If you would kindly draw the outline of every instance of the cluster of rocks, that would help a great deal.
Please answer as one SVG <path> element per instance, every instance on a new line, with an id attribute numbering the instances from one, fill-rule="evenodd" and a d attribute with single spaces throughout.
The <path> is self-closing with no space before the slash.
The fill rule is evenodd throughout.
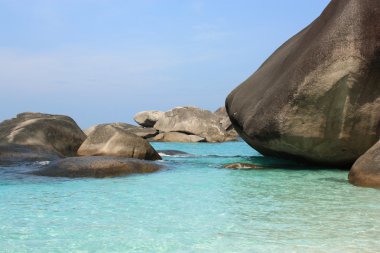
<path id="1" fill-rule="evenodd" d="M 380 144 L 378 143 L 380 135 L 380 0 L 353 0 L 347 1 L 333 0 L 318 18 L 308 26 L 289 40 L 273 53 L 255 73 L 230 93 L 226 100 L 226 108 L 235 129 L 246 142 L 264 155 L 295 159 L 326 165 L 339 166 L 350 168 L 353 163 L 348 181 L 356 185 L 374 187 L 380 187 Z"/>
<path id="2" fill-rule="evenodd" d="M 224 107 L 219 108 L 217 111 L 213 112 L 195 107 L 187 106 L 182 107 L 177 107 L 166 112 L 153 110 L 140 112 L 135 115 L 134 120 L 146 131 L 155 132 L 156 135 L 147 137 L 149 141 L 178 142 L 215 142 L 236 141 L 238 137 L 237 133 L 233 128 L 226 111 Z"/>
<path id="3" fill-rule="evenodd" d="M 6 164 L 36 161 L 53 161 L 49 164 L 32 173 L 39 175 L 47 176 L 82 177 L 101 177 L 139 173 L 154 172 L 162 167 L 157 164 L 145 160 L 157 160 L 162 158 L 148 141 L 138 135 L 134 128 L 129 132 L 119 125 L 106 124 L 96 126 L 86 135 L 72 119 L 66 116 L 37 113 L 23 113 L 14 118 L 0 123 L 0 164 Z"/>
<path id="4" fill-rule="evenodd" d="M 48 176 L 83 177 L 99 177 L 120 175 L 124 174 L 152 172 L 158 170 L 161 166 L 147 160 L 152 161 L 162 159 L 157 151 L 150 145 L 149 141 L 186 142 L 218 142 L 236 140 L 237 134 L 232 128 L 226 112 L 223 108 L 214 113 L 194 107 L 178 107 L 168 112 L 152 111 L 142 112 L 136 115 L 135 119 L 141 126 L 136 126 L 125 123 L 117 123 L 99 124 L 82 131 L 73 119 L 67 116 L 36 113 L 21 113 L 14 118 L 0 123 L 0 164 L 4 165 L 22 162 L 45 161 L 53 161 L 33 174 Z"/>

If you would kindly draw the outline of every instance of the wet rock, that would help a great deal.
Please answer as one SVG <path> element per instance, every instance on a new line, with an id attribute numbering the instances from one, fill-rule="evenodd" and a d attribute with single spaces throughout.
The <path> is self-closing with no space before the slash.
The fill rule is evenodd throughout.
<path id="1" fill-rule="evenodd" d="M 333 0 L 316 20 L 285 43 L 270 56 L 254 74 L 229 94 L 226 101 L 226 108 L 234 127 L 245 141 L 261 153 L 265 155 L 302 160 L 331 166 L 349 166 L 379 139 L 380 131 L 380 1 L 372 0 L 367 1 L 357 0 L 340 1 Z"/>
<path id="2" fill-rule="evenodd" d="M 15 144 L 0 144 L 0 165 L 7 165 L 27 162 L 44 161 L 51 161 L 59 159 L 63 157 L 62 155 L 53 149 L 48 149 L 42 146 L 30 146 Z"/>
<path id="3" fill-rule="evenodd" d="M 235 170 L 244 170 L 257 169 L 261 169 L 265 168 L 262 166 L 246 163 L 239 163 L 241 162 L 237 163 L 227 164 L 222 167 Z"/>
<path id="4" fill-rule="evenodd" d="M 162 156 L 191 156 L 193 155 L 186 152 L 177 150 L 158 150 L 157 152 Z"/>
<path id="5" fill-rule="evenodd" d="M 87 177 L 101 178 L 108 177 L 121 176 L 138 173 L 149 173 L 157 171 L 163 167 L 151 162 L 128 158 L 106 157 L 96 156 L 98 157 L 72 157 L 63 159 L 53 162 L 37 171 L 33 172 L 33 174 L 41 176 L 58 177 L 70 177 L 68 178 Z"/>
<path id="6" fill-rule="evenodd" d="M 111 125 L 103 125 L 95 128 L 90 134 L 83 144 L 79 147 L 78 154 L 80 156 L 114 156 L 150 160 L 154 160 L 161 159 L 159 155 L 149 143 L 148 141 L 121 128 L 115 127 Z"/>

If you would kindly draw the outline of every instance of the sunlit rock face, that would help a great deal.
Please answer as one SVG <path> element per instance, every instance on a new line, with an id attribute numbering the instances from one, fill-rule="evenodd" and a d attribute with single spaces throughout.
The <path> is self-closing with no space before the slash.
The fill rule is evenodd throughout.
<path id="1" fill-rule="evenodd" d="M 124 129 L 110 125 L 99 125 L 89 134 L 87 138 L 80 147 L 77 152 L 79 156 L 109 156 L 150 160 L 157 160 L 162 158 L 159 155 L 149 143 L 148 141 Z"/>
<path id="2" fill-rule="evenodd" d="M 365 153 L 355 162 L 350 171 L 348 179 L 349 179 L 349 182 L 357 186 L 369 187 L 380 188 L 380 141 L 379 141 Z"/>
<path id="3" fill-rule="evenodd" d="M 12 149 L 16 146 L 7 145 L 12 144 L 24 146 L 29 146 L 25 149 L 32 149 L 37 151 L 36 147 L 38 147 L 38 153 L 41 153 L 44 148 L 48 153 L 55 152 L 60 155 L 65 156 L 71 156 L 75 155 L 79 147 L 87 137 L 72 118 L 62 115 L 54 115 L 48 114 L 27 112 L 19 114 L 14 118 L 0 122 L 0 144 L 6 145 L 14 151 L 18 150 L 19 153 L 23 153 L 22 148 Z M 31 151 L 26 152 L 31 154 Z"/>
<path id="4" fill-rule="evenodd" d="M 270 56 L 255 73 L 229 94 L 226 100 L 227 111 L 235 128 L 246 142 L 263 154 L 288 158 L 295 158 L 330 165 L 350 165 L 379 139 L 380 131 L 380 0 L 333 0 L 316 20 L 285 43 Z"/>

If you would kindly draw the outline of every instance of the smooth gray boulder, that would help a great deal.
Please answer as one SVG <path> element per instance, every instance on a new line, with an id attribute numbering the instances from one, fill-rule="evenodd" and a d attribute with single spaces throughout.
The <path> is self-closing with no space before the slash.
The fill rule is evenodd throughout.
<path id="1" fill-rule="evenodd" d="M 91 134 L 96 128 L 101 127 L 108 125 L 125 130 L 136 135 L 141 137 L 145 139 L 154 137 L 154 136 L 158 134 L 157 130 L 153 128 L 146 128 L 125 123 L 121 123 L 117 122 L 119 123 L 108 123 L 96 125 L 93 126 L 84 130 L 84 131 L 87 136 Z"/>
<path id="2" fill-rule="evenodd" d="M 98 157 L 72 157 L 63 159 L 53 162 L 37 171 L 33 172 L 34 175 L 54 177 L 70 177 L 68 178 L 87 177 L 99 178 L 121 176 L 139 173 L 149 173 L 157 171 L 163 167 L 151 162 L 128 158 L 106 157 L 96 156 Z"/>
<path id="3" fill-rule="evenodd" d="M 144 111 L 137 113 L 134 117 L 135 122 L 144 127 L 153 127 L 155 124 L 159 119 L 161 117 L 164 115 L 164 112 L 155 110 L 151 110 L 149 111 Z"/>
<path id="4" fill-rule="evenodd" d="M 376 143 L 380 135 L 380 0 L 333 0 L 318 18 L 275 51 L 260 67 L 255 73 L 229 94 L 226 100 L 226 108 L 235 129 L 246 142 L 264 155 L 296 159 L 333 166 L 349 166 L 360 156 Z"/>
<path id="5" fill-rule="evenodd" d="M 195 107 L 185 106 L 187 107 L 177 107 L 169 111 L 164 113 L 164 115 L 160 117 L 153 127 L 161 132 L 180 132 L 199 136 L 205 138 L 207 142 L 221 142 L 225 140 L 225 131 L 221 126 L 219 122 L 219 118 L 212 112 Z"/>
<path id="6" fill-rule="evenodd" d="M 39 152 L 43 152 L 40 149 L 45 148 L 47 153 L 53 150 L 63 156 L 73 156 L 86 138 L 85 134 L 81 130 L 74 120 L 67 116 L 59 115 L 54 115 L 38 113 L 28 113 L 30 112 L 18 114 L 15 118 L 4 121 L 0 123 L 0 144 L 15 144 L 29 146 L 38 146 Z"/>
<path id="7" fill-rule="evenodd" d="M 116 156 L 121 157 L 142 159 L 149 160 L 157 160 L 161 158 L 148 141 L 121 128 L 115 127 L 111 125 L 103 125 L 95 128 L 83 143 L 78 150 L 77 154 L 80 156 Z"/>
<path id="8" fill-rule="evenodd" d="M 376 188 L 380 188 L 380 140 L 377 143 L 361 156 L 359 158 L 353 165 L 350 170 L 348 178 L 350 183 L 357 186 L 369 187 Z"/>
<path id="9" fill-rule="evenodd" d="M 168 132 L 166 133 L 160 133 L 154 137 L 150 139 L 150 141 L 165 142 L 205 142 L 206 138 L 195 135 L 187 134 L 176 132 Z"/>

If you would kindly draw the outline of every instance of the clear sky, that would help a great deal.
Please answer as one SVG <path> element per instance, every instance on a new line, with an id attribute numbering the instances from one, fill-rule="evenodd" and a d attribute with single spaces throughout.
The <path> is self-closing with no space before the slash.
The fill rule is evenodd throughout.
<path id="1" fill-rule="evenodd" d="M 191 105 L 213 110 L 224 104 L 225 98 L 231 90 L 251 75 L 272 52 L 289 38 L 314 20 L 328 4 L 329 0 L 203 0 L 0 0 L 0 121 L 12 117 L 20 112 L 31 111 L 70 115 L 84 128 L 97 123 L 114 122 L 133 122 L 132 116 L 139 111 L 155 109 L 166 110 L 176 106 Z"/>

